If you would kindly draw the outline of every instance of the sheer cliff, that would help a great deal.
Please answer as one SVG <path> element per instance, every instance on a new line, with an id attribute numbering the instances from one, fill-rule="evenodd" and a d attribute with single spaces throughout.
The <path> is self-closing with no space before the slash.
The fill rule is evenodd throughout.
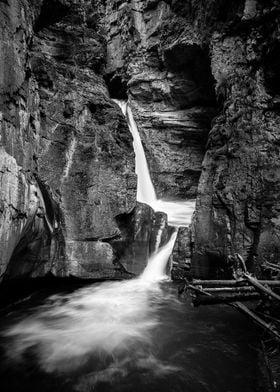
<path id="1" fill-rule="evenodd" d="M 199 276 L 226 276 L 230 268 L 230 255 L 238 253 L 244 257 L 249 268 L 258 272 L 258 267 L 264 260 L 277 262 L 279 255 L 279 209 L 278 205 L 279 187 L 279 57 L 279 2 L 258 0 L 220 1 L 135 1 L 128 2 L 113 1 L 107 3 L 108 39 L 107 81 L 112 94 L 118 95 L 127 94 L 134 109 L 150 163 L 150 169 L 158 194 L 170 197 L 197 197 L 197 204 L 191 234 L 187 231 L 179 236 L 175 254 L 179 267 L 187 268 L 191 258 L 193 273 Z"/>
<path id="2" fill-rule="evenodd" d="M 113 265 L 114 257 L 110 239 L 121 236 L 115 217 L 131 211 L 135 204 L 136 181 L 134 171 L 134 157 L 131 138 L 125 121 L 111 100 L 100 72 L 106 61 L 106 44 L 99 23 L 102 6 L 98 12 L 90 2 L 70 1 L 11 1 L 0 3 L 1 15 L 1 157 L 1 275 L 5 272 L 7 276 L 42 276 L 49 272 L 62 276 L 71 274 L 83 277 L 114 276 L 118 273 L 118 267 Z"/>
<path id="3" fill-rule="evenodd" d="M 277 261 L 279 254 L 279 190 L 280 60 L 279 2 L 270 0 L 164 0 L 37 0 L 0 0 L 1 53 L 0 60 L 0 150 L 0 242 L 1 276 L 43 276 L 50 272 L 56 276 L 105 277 L 121 277 L 128 271 L 138 273 L 141 268 L 133 260 L 134 246 L 130 247 L 136 237 L 144 243 L 155 236 L 154 231 L 158 223 L 152 211 L 145 206 L 136 205 L 136 182 L 132 141 L 125 119 L 111 98 L 129 99 L 144 145 L 152 177 L 158 196 L 170 198 L 197 198 L 197 206 L 191 230 L 182 230 L 178 238 L 174 257 L 177 269 L 189 267 L 190 260 L 195 275 L 206 276 L 227 273 L 230 254 L 240 253 L 253 270 L 264 260 Z M 142 251 L 147 259 L 149 248 Z"/>

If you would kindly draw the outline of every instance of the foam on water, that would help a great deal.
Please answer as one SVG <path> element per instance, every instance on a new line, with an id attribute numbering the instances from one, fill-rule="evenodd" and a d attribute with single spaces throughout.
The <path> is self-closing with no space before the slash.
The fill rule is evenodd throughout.
<path id="1" fill-rule="evenodd" d="M 128 281 L 104 283 L 83 288 L 69 295 L 57 295 L 50 297 L 44 305 L 37 308 L 30 316 L 10 327 L 2 334 L 7 340 L 6 348 L 8 357 L 13 360 L 20 361 L 24 353 L 31 349 L 35 354 L 41 367 L 47 372 L 67 372 L 79 367 L 92 360 L 104 362 L 104 357 L 106 365 L 102 367 L 102 377 L 112 372 L 114 368 L 118 367 L 119 371 L 126 373 L 128 366 L 144 367 L 149 363 L 152 364 L 155 372 L 167 372 L 179 370 L 169 367 L 156 358 L 151 352 L 152 342 L 152 332 L 161 323 L 156 314 L 159 305 L 164 301 L 172 301 L 176 303 L 176 298 L 169 295 L 162 290 L 159 282 L 141 278 Z"/>
<path id="2" fill-rule="evenodd" d="M 175 227 L 186 227 L 191 224 L 192 216 L 195 209 L 195 199 L 185 200 L 179 200 L 171 201 L 159 199 L 150 204 L 152 208 L 156 211 L 162 211 L 166 213 L 168 217 L 168 224 Z"/>
<path id="3" fill-rule="evenodd" d="M 136 123 L 133 116 L 131 109 L 125 101 L 114 100 L 114 102 L 118 104 L 127 120 L 130 131 L 133 137 L 133 145 L 135 153 L 135 171 L 137 175 L 137 200 L 150 205 L 152 202 L 156 201 L 156 195 L 151 179 L 143 147 Z"/>
<path id="4" fill-rule="evenodd" d="M 9 358 L 19 361 L 27 351 L 32 351 L 36 356 L 41 367 L 48 372 L 66 372 L 80 367 L 92 360 L 97 363 L 103 363 L 102 367 L 96 369 L 90 376 L 91 384 L 107 377 L 111 379 L 118 375 L 125 375 L 132 364 L 139 369 L 147 367 L 156 374 L 166 374 L 179 371 L 178 367 L 160 361 L 152 351 L 153 342 L 152 334 L 159 326 L 158 308 L 166 301 L 171 301 L 173 305 L 178 304 L 176 297 L 170 295 L 161 288 L 161 281 L 167 278 L 166 273 L 166 267 L 176 239 L 177 227 L 189 225 L 194 208 L 194 201 L 171 201 L 157 200 L 149 172 L 141 140 L 131 110 L 124 101 L 116 101 L 127 118 L 130 129 L 134 139 L 134 146 L 136 154 L 136 172 L 138 177 L 137 200 L 149 204 L 157 211 L 165 211 L 168 215 L 169 224 L 176 227 L 167 244 L 158 249 L 157 253 L 151 257 L 145 270 L 139 278 L 129 281 L 105 283 L 91 286 L 78 290 L 70 295 L 58 295 L 50 297 L 44 305 L 34 310 L 32 314 L 11 326 L 4 331 L 3 335 L 7 340 L 7 354 Z"/>
<path id="5" fill-rule="evenodd" d="M 177 234 L 175 230 L 167 244 L 159 249 L 157 253 L 151 256 L 145 269 L 140 278 L 143 281 L 149 281 L 153 282 L 159 280 L 168 279 L 168 276 L 166 274 L 166 267 L 174 246 L 176 240 Z"/>
<path id="6" fill-rule="evenodd" d="M 144 150 L 137 126 L 132 113 L 131 109 L 126 101 L 114 100 L 114 101 L 121 109 L 124 116 L 126 117 L 130 131 L 133 137 L 133 143 L 135 154 L 135 158 L 136 166 L 135 171 L 137 175 L 137 200 L 151 206 L 156 212 L 158 211 L 165 212 L 168 217 L 168 224 L 175 227 L 187 227 L 191 222 L 191 218 L 195 208 L 195 200 L 175 200 L 173 201 L 169 200 L 157 199 L 153 184 L 151 179 L 147 162 Z"/>

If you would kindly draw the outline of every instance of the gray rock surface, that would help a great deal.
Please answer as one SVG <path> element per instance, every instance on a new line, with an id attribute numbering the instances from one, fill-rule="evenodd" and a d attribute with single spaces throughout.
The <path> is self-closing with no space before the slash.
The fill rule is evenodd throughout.
<path id="1" fill-rule="evenodd" d="M 191 230 L 193 239 L 186 233 L 179 233 L 174 255 L 177 265 L 190 258 L 195 276 L 226 276 L 228 255 L 240 252 L 250 268 L 258 273 L 260 264 L 266 260 L 279 262 L 280 207 L 279 202 L 280 180 L 279 176 L 280 66 L 279 2 L 275 0 L 206 1 L 198 0 L 38 0 L 0 1 L 0 135 L 0 277 L 43 276 L 50 272 L 57 276 L 118 277 L 140 272 L 154 247 L 161 219 L 144 206 L 136 206 L 136 183 L 132 142 L 125 120 L 111 98 L 128 98 L 139 127 L 154 184 L 159 197 L 176 198 L 197 197 L 197 206 Z M 145 239 L 142 261 L 128 260 L 136 252 L 136 244 L 126 251 L 127 239 Z M 137 237 L 141 221 L 148 231 Z"/>
<path id="2" fill-rule="evenodd" d="M 193 271 L 196 276 L 223 276 L 227 274 L 227 257 L 238 252 L 244 257 L 249 268 L 258 273 L 260 264 L 266 260 L 279 262 L 279 105 L 280 90 L 279 67 L 280 50 L 279 21 L 280 6 L 278 1 L 233 1 L 169 0 L 161 1 L 136 0 L 128 2 L 111 1 L 107 3 L 108 27 L 108 60 L 106 68 L 108 83 L 112 94 L 119 95 L 128 87 L 128 94 L 144 143 L 153 179 L 159 196 L 184 198 L 197 195 L 197 205 L 192 229 L 194 241 L 192 255 Z"/>
<path id="3" fill-rule="evenodd" d="M 103 240 L 122 236 L 115 219 L 118 214 L 130 213 L 135 206 L 136 184 L 132 139 L 118 107 L 110 100 L 107 88 L 101 74 L 106 55 L 101 23 L 102 3 L 98 10 L 88 1 L 44 1 L 38 2 L 0 2 L 2 54 L 0 59 L 1 103 L 1 265 L 0 276 L 44 276 L 48 271 L 58 276 L 74 275 L 84 277 L 113 277 L 120 274 L 114 265 L 114 251 L 111 245 Z"/>
<path id="4" fill-rule="evenodd" d="M 117 97 L 127 88 L 129 98 L 145 148 L 153 181 L 155 185 L 158 197 L 178 198 L 195 197 L 206 143 L 211 121 L 216 112 L 214 81 L 210 67 L 210 60 L 195 34 L 188 36 L 184 33 L 178 34 L 177 27 L 187 24 L 182 18 L 178 18 L 167 3 L 163 1 L 135 1 L 121 2 L 115 1 L 107 2 L 108 32 L 108 60 L 106 68 L 109 90 Z"/>

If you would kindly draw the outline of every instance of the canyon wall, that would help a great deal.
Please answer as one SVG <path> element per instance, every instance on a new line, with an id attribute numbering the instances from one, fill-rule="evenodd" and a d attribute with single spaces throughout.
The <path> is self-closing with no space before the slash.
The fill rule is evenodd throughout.
<path id="1" fill-rule="evenodd" d="M 0 1 L 1 19 L 1 54 L 0 59 L 1 101 L 1 164 L 0 179 L 1 185 L 0 276 L 12 277 L 25 276 L 44 276 L 49 273 L 59 276 L 100 277 L 116 277 L 122 275 L 124 269 L 117 261 L 110 241 L 122 236 L 115 217 L 131 212 L 135 206 L 136 182 L 132 141 L 126 122 L 117 106 L 110 99 L 101 71 L 106 61 L 106 44 L 100 22 L 102 15 L 102 6 L 98 9 L 89 1 L 12 1 Z"/>
<path id="2" fill-rule="evenodd" d="M 279 2 L 271 0 L 106 0 L 5 0 L 0 2 L 1 24 L 0 89 L 0 124 L 1 128 L 0 153 L 0 277 L 43 276 L 49 273 L 59 276 L 114 278 L 140 272 L 143 266 L 135 257 L 142 245 L 143 264 L 152 250 L 156 230 L 162 218 L 143 205 L 136 205 L 136 182 L 132 141 L 125 119 L 111 98 L 129 99 L 143 142 L 157 195 L 166 198 L 197 198 L 197 205 L 191 230 L 180 230 L 174 256 L 177 271 L 192 269 L 196 276 L 226 276 L 230 267 L 230 255 L 240 253 L 253 271 L 265 260 L 277 261 L 279 256 L 279 198 L 280 180 L 279 176 L 280 62 Z"/>
<path id="3" fill-rule="evenodd" d="M 264 261 L 278 262 L 279 254 L 279 118 L 279 72 L 280 44 L 279 21 L 280 6 L 278 1 L 246 0 L 233 1 L 211 0 L 206 2 L 198 0 L 135 1 L 116 1 L 107 2 L 106 17 L 108 24 L 108 60 L 106 68 L 108 84 L 112 94 L 119 96 L 127 94 L 133 108 L 145 146 L 152 176 L 158 195 L 171 198 L 198 197 L 191 233 L 187 231 L 179 236 L 174 255 L 176 261 L 175 270 L 188 270 L 191 259 L 193 275 L 209 277 L 230 276 L 232 254 L 238 253 L 242 255 L 250 269 L 258 274 L 260 264 Z"/>

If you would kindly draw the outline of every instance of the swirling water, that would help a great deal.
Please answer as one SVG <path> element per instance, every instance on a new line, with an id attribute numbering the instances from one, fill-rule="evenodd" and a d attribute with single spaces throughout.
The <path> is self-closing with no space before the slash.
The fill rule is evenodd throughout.
<path id="1" fill-rule="evenodd" d="M 175 283 L 161 280 L 153 281 L 140 278 L 127 281 L 95 284 L 80 288 L 73 292 L 52 295 L 35 304 L 32 298 L 22 304 L 21 308 L 6 314 L 1 320 L 1 357 L 0 368 L 1 390 L 5 392 L 39 391 L 44 392 L 89 392 L 93 391 L 109 392 L 153 391 L 170 392 L 245 392 L 262 391 L 258 381 L 259 373 L 256 348 L 257 332 L 247 320 L 233 309 L 223 306 L 207 307 L 202 309 L 192 308 L 186 299 L 178 299 Z"/>
<path id="2" fill-rule="evenodd" d="M 177 235 L 176 229 L 168 243 L 152 256 L 144 272 L 139 278 L 127 281 L 96 284 L 53 295 L 32 296 L 15 310 L 4 313 L 0 323 L 0 375 L 1 391 L 6 392 L 184 392 L 260 392 L 264 390 L 260 384 L 256 345 L 258 334 L 249 322 L 230 308 L 217 306 L 203 309 L 193 309 L 187 300 L 178 298 L 176 286 L 168 280 L 164 272 Z M 194 207 L 194 201 L 177 202 L 157 200 L 149 174 L 145 156 L 140 152 L 140 161 L 136 164 L 138 172 L 138 200 L 146 202 L 156 210 L 167 212 L 170 224 L 176 227 L 187 226 L 190 222 Z M 124 103 L 118 102 L 128 119 L 131 131 L 138 132 L 131 112 Z M 139 137 L 137 150 L 143 148 Z"/>

